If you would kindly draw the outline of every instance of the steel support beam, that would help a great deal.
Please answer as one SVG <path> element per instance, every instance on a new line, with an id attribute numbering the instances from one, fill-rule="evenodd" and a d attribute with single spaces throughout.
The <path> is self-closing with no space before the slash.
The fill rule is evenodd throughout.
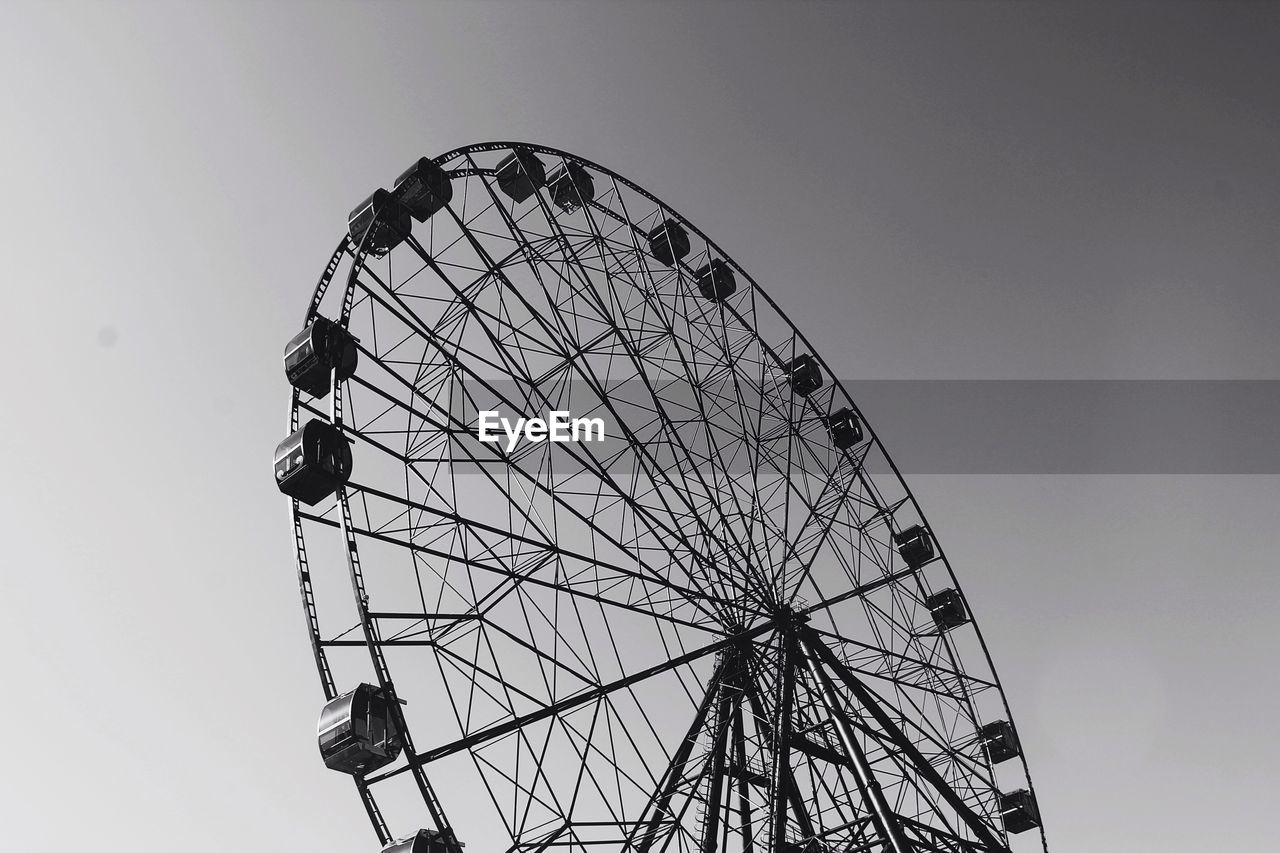
<path id="1" fill-rule="evenodd" d="M 626 846 L 633 845 L 637 853 L 647 853 L 654 841 L 663 817 L 668 813 L 671 801 L 695 745 L 705 725 L 707 716 L 718 696 L 724 673 L 723 661 L 713 674 L 706 693 L 699 705 L 691 725 L 672 758 L 658 790 L 642 814 L 640 823 L 645 823 L 644 817 L 652 808 L 652 813 L 638 841 L 633 833 Z"/>
<path id="2" fill-rule="evenodd" d="M 811 629 L 804 628 L 803 643 L 835 673 L 860 704 L 864 706 L 893 744 L 908 760 L 921 777 L 930 783 L 970 828 L 981 842 L 993 851 L 1007 852 L 1009 847 L 1000 841 L 987 823 L 956 792 L 895 723 L 872 692 L 839 659 Z"/>
<path id="3" fill-rule="evenodd" d="M 861 796 L 871 807 L 876 830 L 892 853 L 913 853 L 913 849 L 905 837 L 896 815 L 890 806 L 864 752 L 858 743 L 830 678 L 818 663 L 808 636 L 803 643 L 807 652 L 804 656 L 805 664 L 816 685 L 819 698 L 833 722 L 836 731 L 853 765 L 855 778 Z"/>

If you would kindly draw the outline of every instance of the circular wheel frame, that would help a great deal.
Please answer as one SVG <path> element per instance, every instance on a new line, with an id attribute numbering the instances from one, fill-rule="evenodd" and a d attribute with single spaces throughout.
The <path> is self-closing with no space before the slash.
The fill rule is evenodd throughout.
<path id="1" fill-rule="evenodd" d="M 1005 850 L 1019 819 L 1000 792 L 1031 787 L 1024 758 L 993 765 L 979 729 L 1012 715 L 962 593 L 940 617 L 937 593 L 960 588 L 913 495 L 834 372 L 750 276 L 696 227 L 637 185 L 590 161 L 543 146 L 501 142 L 467 146 L 434 159 L 452 177 L 452 200 L 385 254 L 344 236 L 321 276 L 305 316 L 333 318 L 359 340 L 359 369 L 324 398 L 292 393 L 290 429 L 313 417 L 336 424 L 353 444 L 352 480 L 315 508 L 290 501 L 302 599 L 326 699 L 368 681 L 394 700 L 406 747 L 398 762 L 354 780 L 381 843 L 427 827 L 482 850 L 791 851 Z M 481 441 L 477 430 L 482 410 L 513 420 L 563 412 L 604 421 L 604 441 Z M 498 176 L 499 161 L 518 150 L 556 172 L 591 179 L 515 200 Z M 687 255 L 658 259 L 650 237 L 665 223 L 690 238 Z M 843 409 L 853 413 L 862 440 L 837 448 L 829 418 Z M 706 290 L 706 267 L 718 258 L 733 275 L 733 294 Z M 894 536 L 917 527 L 926 552 L 911 553 Z M 1015 842 L 1046 849 L 1042 829 Z"/>

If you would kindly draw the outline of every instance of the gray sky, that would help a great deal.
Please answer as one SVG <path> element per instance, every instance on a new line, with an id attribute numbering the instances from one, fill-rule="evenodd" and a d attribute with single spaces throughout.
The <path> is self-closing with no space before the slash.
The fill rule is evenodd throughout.
<path id="1" fill-rule="evenodd" d="M 320 696 L 297 599 L 285 508 L 269 477 L 269 454 L 287 425 L 280 356 L 352 205 L 417 157 L 488 138 L 540 141 L 600 161 L 658 194 L 735 255 L 845 377 L 872 379 L 1278 379 L 1280 298 L 1280 4 L 1166 3 L 524 4 L 49 3 L 11 5 L 0 33 L 3 287 L 9 357 L 0 427 L 5 555 L 0 573 L 0 665 L 6 772 L 0 775 L 0 841 L 34 853 L 64 849 L 71 835 L 109 851 L 376 850 L 349 782 L 321 767 L 313 739 Z M 1273 846 L 1275 659 L 1280 478 L 1273 476 L 953 476 L 911 478 L 973 602 L 1020 725 L 1054 849 L 1176 853 Z"/>

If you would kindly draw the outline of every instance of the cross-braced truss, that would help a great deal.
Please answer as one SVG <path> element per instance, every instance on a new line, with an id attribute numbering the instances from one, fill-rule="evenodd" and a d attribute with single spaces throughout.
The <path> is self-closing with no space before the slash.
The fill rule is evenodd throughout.
<path id="1" fill-rule="evenodd" d="M 813 350 L 744 271 L 663 203 L 609 171 L 560 151 L 524 145 L 550 168 L 577 163 L 594 178 L 594 198 L 564 206 L 544 190 L 518 203 L 499 188 L 494 169 L 511 144 L 470 146 L 435 159 L 453 180 L 453 200 L 382 258 L 345 238 L 327 267 L 308 312 L 337 319 L 359 340 L 359 370 L 323 401 L 295 393 L 290 417 L 330 419 L 353 441 L 354 472 L 334 501 L 292 508 L 302 591 L 326 695 L 370 679 L 401 703 L 407 750 L 398 762 L 356 781 L 381 841 L 427 824 L 480 849 L 732 853 L 1005 850 L 1011 843 L 999 815 L 997 774 L 978 742 L 979 725 L 1008 711 L 975 626 L 946 631 L 933 620 L 925 598 L 956 581 L 944 559 L 909 565 L 892 535 L 925 520 L 873 432 L 851 449 L 834 447 L 826 418 L 841 407 L 857 410 L 825 363 L 823 386 L 803 396 L 789 382 L 788 364 Z M 478 440 L 478 414 L 487 409 L 513 420 L 561 411 L 605 421 L 605 441 L 495 443 Z M 694 242 L 687 256 L 671 266 L 654 257 L 648 235 L 667 219 L 681 223 Z M 718 258 L 736 272 L 737 292 L 717 302 L 698 289 L 696 273 Z"/>

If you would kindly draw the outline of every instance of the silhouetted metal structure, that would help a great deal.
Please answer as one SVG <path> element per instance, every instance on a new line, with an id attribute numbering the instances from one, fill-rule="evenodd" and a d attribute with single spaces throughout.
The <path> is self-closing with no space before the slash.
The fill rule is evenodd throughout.
<path id="1" fill-rule="evenodd" d="M 1045 847 L 1038 810 L 1012 718 L 973 617 L 931 528 L 880 442 L 835 374 L 751 277 L 686 219 L 636 185 L 588 160 L 538 145 L 491 142 L 420 160 L 355 210 L 286 352 L 291 435 L 276 451 L 276 478 L 290 502 L 302 600 L 326 701 L 318 735 L 325 763 L 352 777 L 381 844 L 394 853 L 457 853 L 464 835 L 472 850 L 748 853 L 978 852 Z M 607 417 L 611 440 L 600 443 L 485 443 L 477 431 L 480 410 L 527 418 L 561 410 Z M 457 831 L 447 815 L 469 815 Z"/>

